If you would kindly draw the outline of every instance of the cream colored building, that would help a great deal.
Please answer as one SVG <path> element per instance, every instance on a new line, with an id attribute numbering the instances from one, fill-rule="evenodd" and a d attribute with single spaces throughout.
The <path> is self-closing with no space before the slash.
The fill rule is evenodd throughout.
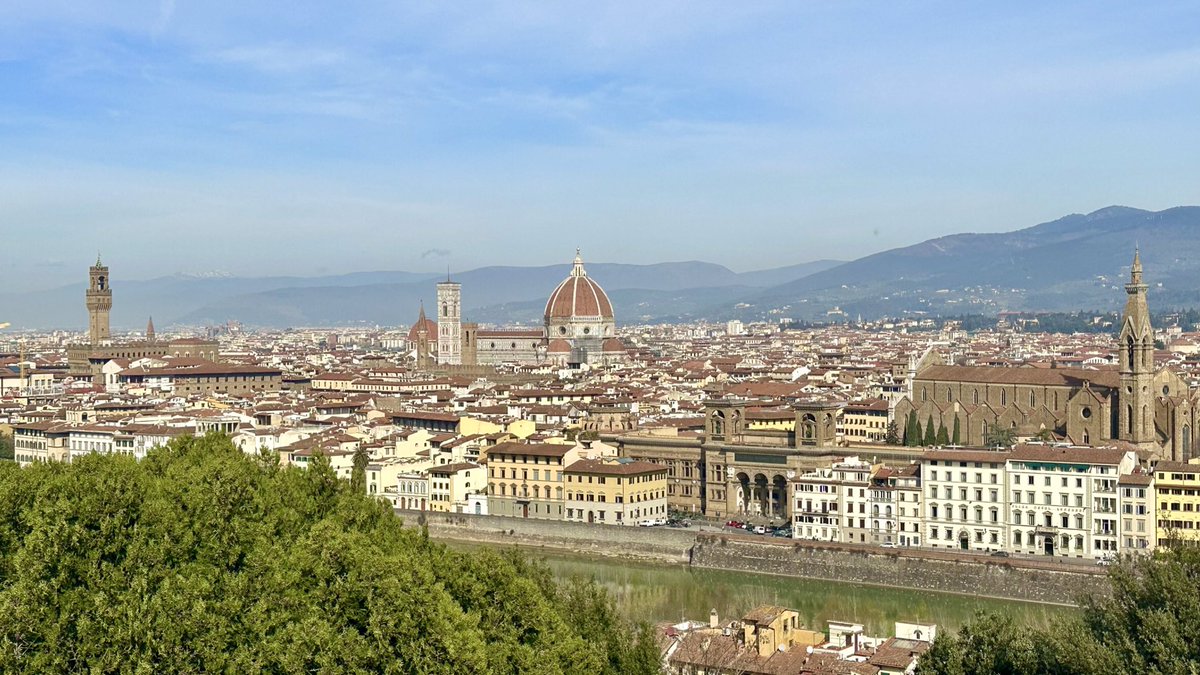
<path id="1" fill-rule="evenodd" d="M 932 450 L 925 454 L 922 470 L 922 482 L 926 532 L 925 545 L 934 548 L 950 548 L 979 551 L 994 551 L 1006 548 L 1008 540 L 1005 514 L 1006 464 L 1011 454 L 1006 451 L 955 450 Z"/>
<path id="2" fill-rule="evenodd" d="M 1158 540 L 1157 525 L 1155 517 L 1155 495 L 1153 474 L 1138 471 L 1132 474 L 1123 475 L 1118 479 L 1119 503 L 1121 514 L 1121 538 L 1118 544 L 1122 553 L 1128 552 L 1142 554 L 1151 552 L 1157 545 Z"/>
<path id="3" fill-rule="evenodd" d="M 667 518 L 667 467 L 653 463 L 626 459 L 604 458 L 578 460 L 564 470 L 565 484 L 565 521 L 626 525 L 635 525 L 644 520 Z"/>
<path id="4" fill-rule="evenodd" d="M 1116 449 L 1022 445 L 1013 449 L 1008 459 L 1010 552 L 1076 557 L 1108 557 L 1118 553 L 1118 480 L 1138 466 L 1136 452 Z"/>
<path id="5" fill-rule="evenodd" d="M 429 470 L 429 506 L 432 511 L 463 513 L 468 512 L 468 497 L 473 494 L 487 490 L 486 471 L 479 463 L 461 462 L 434 467 Z"/>

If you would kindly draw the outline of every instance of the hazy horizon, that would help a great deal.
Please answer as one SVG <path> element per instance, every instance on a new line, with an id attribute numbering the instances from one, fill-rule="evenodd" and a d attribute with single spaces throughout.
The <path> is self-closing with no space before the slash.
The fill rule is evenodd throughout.
<path id="1" fill-rule="evenodd" d="M 153 1 L 81 4 L 64 0 L 13 0 L 0 15 L 0 144 L 0 221 L 12 254 L 2 264 L 8 290 L 22 291 L 76 283 L 98 249 L 124 279 L 221 270 L 237 276 L 313 276 L 360 270 L 460 270 L 500 264 L 521 266 L 566 263 L 580 246 L 588 260 L 639 263 L 700 259 L 745 272 L 819 259 L 845 260 L 951 233 L 1009 231 L 1118 203 L 1151 210 L 1200 202 L 1200 167 L 1192 160 L 1200 141 L 1200 52 L 1193 43 L 1200 7 L 1184 3 L 1014 3 L 981 6 L 932 1 L 900 5 L 767 2 L 747 6 L 667 2 L 642 7 L 602 2 L 559 7 L 532 2 L 414 5 L 364 1 L 337 5 Z"/>

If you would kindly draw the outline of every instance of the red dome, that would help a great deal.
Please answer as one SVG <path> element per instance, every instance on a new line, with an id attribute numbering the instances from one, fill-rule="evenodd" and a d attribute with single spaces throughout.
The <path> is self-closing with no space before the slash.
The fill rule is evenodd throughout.
<path id="1" fill-rule="evenodd" d="M 569 353 L 571 350 L 571 345 L 566 340 L 558 339 L 554 339 L 549 342 L 548 347 L 548 353 Z"/>
<path id="2" fill-rule="evenodd" d="M 435 322 L 426 318 L 424 322 L 427 338 L 431 340 L 437 340 L 437 326 Z M 418 333 L 421 325 L 420 321 L 411 327 L 407 337 L 410 342 L 415 342 L 418 338 Z"/>
<path id="3" fill-rule="evenodd" d="M 605 339 L 602 345 L 602 351 L 606 353 L 625 352 L 626 348 L 622 341 L 618 338 L 612 337 L 611 338 Z"/>
<path id="4" fill-rule="evenodd" d="M 612 306 L 607 295 L 597 282 L 588 277 L 583 268 L 582 260 L 577 254 L 571 274 L 555 290 L 549 297 L 545 311 L 546 320 L 554 319 L 591 318 L 598 317 L 611 320 L 614 316 Z"/>
<path id="5" fill-rule="evenodd" d="M 418 333 L 423 325 L 425 329 L 427 338 L 432 341 L 436 342 L 438 331 L 437 325 L 434 321 L 427 318 L 422 305 L 418 320 L 410 329 L 407 338 L 410 343 L 415 343 L 418 338 Z"/>

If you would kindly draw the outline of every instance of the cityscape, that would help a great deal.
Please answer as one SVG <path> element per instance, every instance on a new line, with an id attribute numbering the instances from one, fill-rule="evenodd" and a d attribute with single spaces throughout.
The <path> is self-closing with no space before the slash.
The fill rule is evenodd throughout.
<path id="1" fill-rule="evenodd" d="M 541 673 L 629 675 L 1182 675 L 1200 670 L 1200 248 L 1197 9 L 1176 3 L 972 6 L 940 2 L 909 5 L 544 3 L 197 5 L 165 0 L 91 6 L 19 1 L 0 16 L 0 204 L 5 246 L 0 320 L 0 673 Z"/>

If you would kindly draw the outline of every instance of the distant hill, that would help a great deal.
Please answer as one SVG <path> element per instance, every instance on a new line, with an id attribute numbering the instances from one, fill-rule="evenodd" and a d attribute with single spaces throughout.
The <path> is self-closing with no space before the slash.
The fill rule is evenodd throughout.
<path id="1" fill-rule="evenodd" d="M 235 320 L 254 326 L 344 325 L 357 324 L 405 325 L 414 321 L 421 300 L 433 305 L 436 285 L 443 275 L 397 271 L 377 271 L 318 277 L 200 277 L 179 275 L 146 280 L 114 280 L 113 326 L 119 330 L 139 330 L 152 315 L 160 329 L 174 324 L 203 325 Z M 819 261 L 766 270 L 737 273 L 714 263 L 690 261 L 642 265 L 589 263 L 587 268 L 616 299 L 629 290 L 628 303 L 619 302 L 621 317 L 626 306 L 648 320 L 659 320 L 665 313 L 698 311 L 705 306 L 837 265 L 840 261 Z M 569 264 L 537 267 L 485 267 L 453 275 L 463 286 L 464 309 L 471 321 L 502 323 L 540 320 L 543 302 L 556 285 L 569 274 Z M 84 284 L 79 283 L 39 292 L 0 294 L 4 318 L 18 327 L 82 329 L 85 325 Z"/>
<path id="2" fill-rule="evenodd" d="M 993 234 L 956 234 L 874 254 L 764 290 L 745 299 L 759 311 L 784 307 L 796 315 L 814 317 L 837 305 L 851 315 L 859 312 L 871 316 L 911 311 L 950 313 L 1008 310 L 1068 310 L 1083 307 L 1113 308 L 1124 302 L 1122 292 L 1135 246 L 1140 245 L 1149 283 L 1154 284 L 1152 299 L 1159 307 L 1200 304 L 1200 207 L 1180 207 L 1154 212 L 1115 205 L 1086 215 L 1078 214 L 1012 232 Z"/>
<path id="3" fill-rule="evenodd" d="M 344 287 L 289 287 L 223 298 L 177 317 L 179 323 L 200 324 L 222 322 L 232 317 L 249 325 L 336 325 L 362 323 L 386 325 L 405 325 L 414 322 L 420 301 L 433 305 L 438 277 L 404 284 L 372 284 L 357 286 L 349 291 Z M 465 319 L 485 323 L 534 322 L 540 320 L 546 298 L 570 272 L 570 264 L 538 267 L 487 267 L 452 275 L 463 287 L 463 309 Z M 619 319 L 623 321 L 629 309 L 650 301 L 646 315 L 652 320 L 659 320 L 671 294 L 689 291 L 701 299 L 690 301 L 694 307 L 712 302 L 693 289 L 716 288 L 738 288 L 737 296 L 756 289 L 741 284 L 741 276 L 718 264 L 690 261 L 644 265 L 587 263 L 587 270 L 617 302 L 620 291 L 642 291 L 635 303 L 618 305 Z M 790 273 L 772 271 L 760 274 L 786 276 Z M 804 266 L 797 266 L 799 275 L 804 273 Z M 729 292 L 718 297 L 723 301 Z"/>
<path id="4" fill-rule="evenodd" d="M 692 261 L 639 265 L 588 263 L 587 270 L 612 296 L 620 323 L 696 320 L 757 319 L 900 316 L 907 313 L 954 314 L 994 314 L 1000 311 L 1066 311 L 1082 308 L 1119 309 L 1134 247 L 1140 245 L 1154 308 L 1200 307 L 1200 207 L 1183 206 L 1157 212 L 1114 206 L 1008 232 L 955 234 L 870 255 L 848 262 L 821 260 L 772 269 L 736 273 L 719 264 Z M 439 275 L 387 271 L 321 277 L 201 278 L 179 276 L 143 281 L 114 280 L 114 327 L 139 329 L 152 314 L 160 328 L 174 324 L 201 325 L 236 320 L 250 326 L 408 325 L 414 320 L 421 300 L 432 306 Z M 463 285 L 464 318 L 483 323 L 539 323 L 547 295 L 569 273 L 569 264 L 535 267 L 486 267 L 454 274 Z M 4 318 L 18 327 L 84 327 L 83 284 L 38 293 L 0 294 Z"/>

